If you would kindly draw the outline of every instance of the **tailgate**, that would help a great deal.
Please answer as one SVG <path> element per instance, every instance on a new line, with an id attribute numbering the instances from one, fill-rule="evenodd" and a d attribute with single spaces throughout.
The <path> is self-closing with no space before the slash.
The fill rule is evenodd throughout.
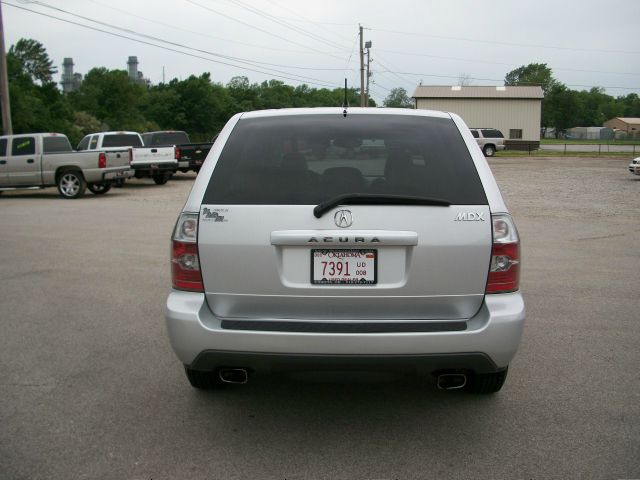
<path id="1" fill-rule="evenodd" d="M 200 215 L 199 236 L 199 252 L 207 300 L 215 315 L 223 318 L 337 320 L 465 319 L 475 315 L 483 301 L 491 250 L 491 228 L 489 207 L 476 205 L 442 207 L 420 206 L 354 206 L 337 208 L 318 219 L 314 218 L 311 206 L 240 206 L 203 205 Z M 373 252 L 375 256 L 375 284 L 313 284 L 312 268 L 321 268 L 313 264 L 312 250 L 347 252 Z M 353 220 L 352 228 L 337 228 L 334 214 L 339 210 L 350 210 Z M 455 221 L 461 215 L 467 219 L 471 211 L 479 221 Z"/>
<path id="2" fill-rule="evenodd" d="M 123 150 L 121 151 L 107 151 L 103 153 L 106 155 L 106 165 L 107 169 L 116 169 L 118 168 L 129 167 L 129 155 L 127 150 Z"/>
<path id="3" fill-rule="evenodd" d="M 151 165 L 156 164 L 177 164 L 177 160 L 175 158 L 175 151 L 174 147 L 154 147 L 152 148 L 135 148 L 131 149 L 131 166 Z"/>

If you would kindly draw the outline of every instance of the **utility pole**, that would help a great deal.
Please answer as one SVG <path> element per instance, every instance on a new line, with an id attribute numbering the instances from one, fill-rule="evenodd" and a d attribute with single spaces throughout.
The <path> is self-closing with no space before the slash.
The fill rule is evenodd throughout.
<path id="1" fill-rule="evenodd" d="M 370 68 L 371 59 L 370 58 L 370 49 L 372 45 L 372 41 L 367 41 L 365 44 L 367 60 L 366 69 L 366 87 L 365 106 L 369 107 L 369 80 L 371 75 Z"/>
<path id="2" fill-rule="evenodd" d="M 9 94 L 9 88 L 7 70 L 6 56 L 4 38 L 3 22 L 2 17 L 2 7 L 0 1 L 0 102 L 2 121 L 3 132 L 5 135 L 9 135 L 13 134 L 11 118 L 11 114 Z"/>
<path id="3" fill-rule="evenodd" d="M 360 59 L 360 99 L 361 107 L 365 107 L 365 89 L 364 68 L 364 59 L 363 36 L 363 28 L 361 24 L 359 27 Z"/>

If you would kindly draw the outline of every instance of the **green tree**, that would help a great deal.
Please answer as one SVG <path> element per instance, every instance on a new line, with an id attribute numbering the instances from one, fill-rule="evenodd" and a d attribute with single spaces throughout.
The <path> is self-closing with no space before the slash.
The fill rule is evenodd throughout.
<path id="1" fill-rule="evenodd" d="M 52 131 L 68 134 L 73 132 L 72 119 L 72 109 L 55 85 L 41 70 L 37 74 L 38 69 L 34 67 L 33 56 L 24 52 L 35 52 L 30 47 L 37 46 L 37 57 L 41 60 L 48 59 L 48 55 L 40 43 L 31 40 L 21 39 L 17 44 L 12 46 L 7 55 L 7 72 L 9 80 L 9 88 L 13 129 L 15 133 L 23 133 Z"/>
<path id="2" fill-rule="evenodd" d="M 556 138 L 567 129 L 575 126 L 579 123 L 580 115 L 580 105 L 578 92 L 568 89 L 565 85 L 557 84 L 551 88 L 543 103 L 543 117 L 545 120 L 544 127 L 555 127 Z"/>
<path id="3" fill-rule="evenodd" d="M 388 96 L 387 96 L 383 102 L 384 107 L 399 108 L 414 108 L 414 102 L 409 98 L 407 93 L 405 89 L 401 87 L 392 89 Z"/>
<path id="4" fill-rule="evenodd" d="M 105 68 L 94 68 L 87 73 L 78 92 L 74 92 L 68 95 L 75 110 L 84 111 L 94 116 L 104 124 L 105 128 L 121 130 L 146 131 L 148 124 L 141 112 L 141 106 L 145 103 L 148 87 L 130 82 L 127 72 L 123 70 L 109 70 Z"/>
<path id="5" fill-rule="evenodd" d="M 29 76 L 34 83 L 38 82 L 44 84 L 52 82 L 52 75 L 58 71 L 53 65 L 53 61 L 49 57 L 43 45 L 39 42 L 33 39 L 27 39 L 21 38 L 15 44 L 11 46 L 8 53 L 17 59 L 20 63 L 21 68 L 24 73 Z"/>
<path id="6" fill-rule="evenodd" d="M 519 67 L 507 73 L 505 77 L 504 84 L 506 86 L 531 86 L 536 85 L 541 86 L 545 95 L 549 93 L 553 87 L 557 85 L 558 81 L 553 77 L 551 69 L 544 63 L 532 63 L 527 65 Z"/>

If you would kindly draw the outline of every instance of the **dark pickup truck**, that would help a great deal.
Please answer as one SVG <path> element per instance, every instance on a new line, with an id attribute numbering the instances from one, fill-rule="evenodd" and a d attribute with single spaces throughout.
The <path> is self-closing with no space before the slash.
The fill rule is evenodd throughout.
<path id="1" fill-rule="evenodd" d="M 191 143 L 189 137 L 185 131 L 157 131 L 153 132 L 142 133 L 142 137 L 145 147 L 158 147 L 175 146 L 175 158 L 178 162 L 178 170 L 182 172 L 187 172 L 191 170 L 198 172 L 212 146 L 212 143 Z"/>

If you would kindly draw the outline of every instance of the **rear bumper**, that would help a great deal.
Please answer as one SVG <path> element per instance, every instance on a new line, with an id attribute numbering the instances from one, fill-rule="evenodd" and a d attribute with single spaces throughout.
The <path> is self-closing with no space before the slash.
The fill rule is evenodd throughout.
<path id="1" fill-rule="evenodd" d="M 125 169 L 108 171 L 103 173 L 102 178 L 103 181 L 111 181 L 130 178 L 133 176 L 133 171 L 128 168 Z"/>
<path id="2" fill-rule="evenodd" d="M 336 366 L 343 368 L 367 365 L 380 367 L 409 366 L 432 371 L 442 369 L 470 369 L 481 373 L 501 370 L 507 367 L 519 346 L 525 318 L 524 303 L 520 292 L 487 296 L 478 314 L 466 322 L 466 330 L 423 332 L 346 333 L 330 333 L 252 330 L 234 330 L 222 328 L 222 320 L 213 316 L 203 294 L 173 290 L 168 297 L 165 314 L 170 342 L 180 361 L 191 368 L 206 370 L 220 366 L 235 366 L 257 370 L 303 366 Z"/>

